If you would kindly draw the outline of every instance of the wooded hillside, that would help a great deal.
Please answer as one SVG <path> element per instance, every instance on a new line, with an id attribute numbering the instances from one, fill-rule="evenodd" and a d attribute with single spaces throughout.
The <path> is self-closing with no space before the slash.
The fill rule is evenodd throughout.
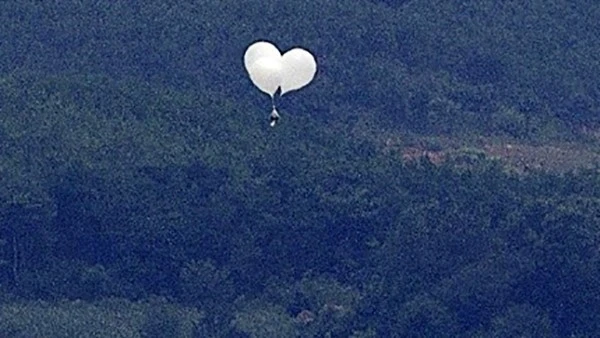
<path id="1" fill-rule="evenodd" d="M 518 3 L 438 1 L 180 1 L 7 1 L 0 3 L 0 318 L 0 336 L 29 337 L 445 337 L 533 337 L 596 336 L 600 334 L 600 177 L 593 165 L 598 154 L 600 5 L 593 1 L 533 1 Z M 269 98 L 252 86 L 241 61 L 245 48 L 258 38 L 272 41 L 286 50 L 299 44 L 315 53 L 319 68 L 314 84 L 280 99 L 281 123 L 275 128 L 268 127 Z M 567 143 L 589 157 L 586 170 L 560 170 L 536 165 L 516 171 L 502 162 L 502 153 L 486 147 L 488 140 L 510 140 L 512 149 Z M 439 162 L 434 152 L 451 154 Z"/>

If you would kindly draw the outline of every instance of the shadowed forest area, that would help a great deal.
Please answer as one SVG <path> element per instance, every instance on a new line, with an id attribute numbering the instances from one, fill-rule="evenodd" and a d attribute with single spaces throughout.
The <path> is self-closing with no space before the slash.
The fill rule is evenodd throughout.
<path id="1" fill-rule="evenodd" d="M 588 337 L 600 335 L 600 58 L 600 3 L 593 1 L 408 1 L 172 1 L 3 1 L 0 8 L 0 337 Z M 313 84 L 279 99 L 280 124 L 269 128 L 270 98 L 253 87 L 241 62 L 246 47 L 260 38 L 273 41 L 284 50 L 300 45 L 314 53 L 319 68 Z"/>

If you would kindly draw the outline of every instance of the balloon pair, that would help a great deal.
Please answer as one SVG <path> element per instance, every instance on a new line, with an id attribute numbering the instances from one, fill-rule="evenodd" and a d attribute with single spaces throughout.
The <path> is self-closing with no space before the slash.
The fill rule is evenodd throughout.
<path id="1" fill-rule="evenodd" d="M 315 76 L 317 67 L 315 59 L 311 53 L 304 49 L 300 48 L 293 48 L 282 55 L 278 48 L 271 43 L 266 41 L 259 41 L 250 45 L 247 49 L 244 56 L 244 64 L 252 82 L 257 88 L 271 97 L 272 101 L 273 110 L 271 114 L 271 126 L 274 126 L 279 118 L 275 105 L 275 95 L 280 88 L 280 96 L 288 92 L 302 88 L 311 82 Z"/>

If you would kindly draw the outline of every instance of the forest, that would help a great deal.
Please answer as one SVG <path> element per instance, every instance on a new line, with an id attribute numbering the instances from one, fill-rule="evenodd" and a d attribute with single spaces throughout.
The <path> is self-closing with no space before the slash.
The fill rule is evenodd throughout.
<path id="1" fill-rule="evenodd" d="M 538 0 L 520 2 L 432 0 L 299 2 L 276 0 L 26 1 L 0 2 L 0 337 L 600 337 L 600 161 L 600 60 L 600 4 L 594 1 Z M 279 98 L 280 124 L 269 128 L 270 99 L 251 84 L 241 59 L 248 45 L 264 38 L 286 49 L 301 45 L 315 55 L 319 69 L 312 85 Z M 485 143 L 560 147 L 567 144 L 590 154 L 589 166 L 558 168 L 559 158 L 542 154 L 545 166 L 524 166 L 517 171 L 501 157 L 485 152 Z M 444 153 L 449 139 L 456 150 Z"/>

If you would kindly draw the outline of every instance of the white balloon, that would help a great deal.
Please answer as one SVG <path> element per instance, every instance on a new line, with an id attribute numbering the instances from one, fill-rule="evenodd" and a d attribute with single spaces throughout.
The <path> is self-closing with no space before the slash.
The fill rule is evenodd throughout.
<path id="1" fill-rule="evenodd" d="M 260 58 L 265 57 L 280 58 L 281 54 L 278 49 L 274 45 L 269 42 L 265 41 L 258 41 L 249 46 L 246 51 L 244 55 L 244 63 L 247 70 Z"/>
<path id="2" fill-rule="evenodd" d="M 262 57 L 258 59 L 251 65 L 247 69 L 251 80 L 257 88 L 273 97 L 282 82 L 282 62 L 281 57 L 268 57 Z"/>
<path id="3" fill-rule="evenodd" d="M 285 53 L 282 57 L 282 64 L 283 68 L 282 73 L 281 94 L 302 88 L 312 81 L 316 73 L 317 67 L 315 59 L 311 53 L 301 48 L 295 48 Z"/>
<path id="4" fill-rule="evenodd" d="M 268 94 L 273 98 L 278 89 L 281 88 L 281 95 L 288 92 L 302 88 L 312 81 L 316 73 L 317 66 L 315 59 L 311 53 L 301 48 L 295 48 L 282 55 L 278 48 L 271 43 L 266 41 L 259 41 L 250 45 L 247 49 L 244 55 L 244 64 L 252 82 L 262 91 Z"/>

